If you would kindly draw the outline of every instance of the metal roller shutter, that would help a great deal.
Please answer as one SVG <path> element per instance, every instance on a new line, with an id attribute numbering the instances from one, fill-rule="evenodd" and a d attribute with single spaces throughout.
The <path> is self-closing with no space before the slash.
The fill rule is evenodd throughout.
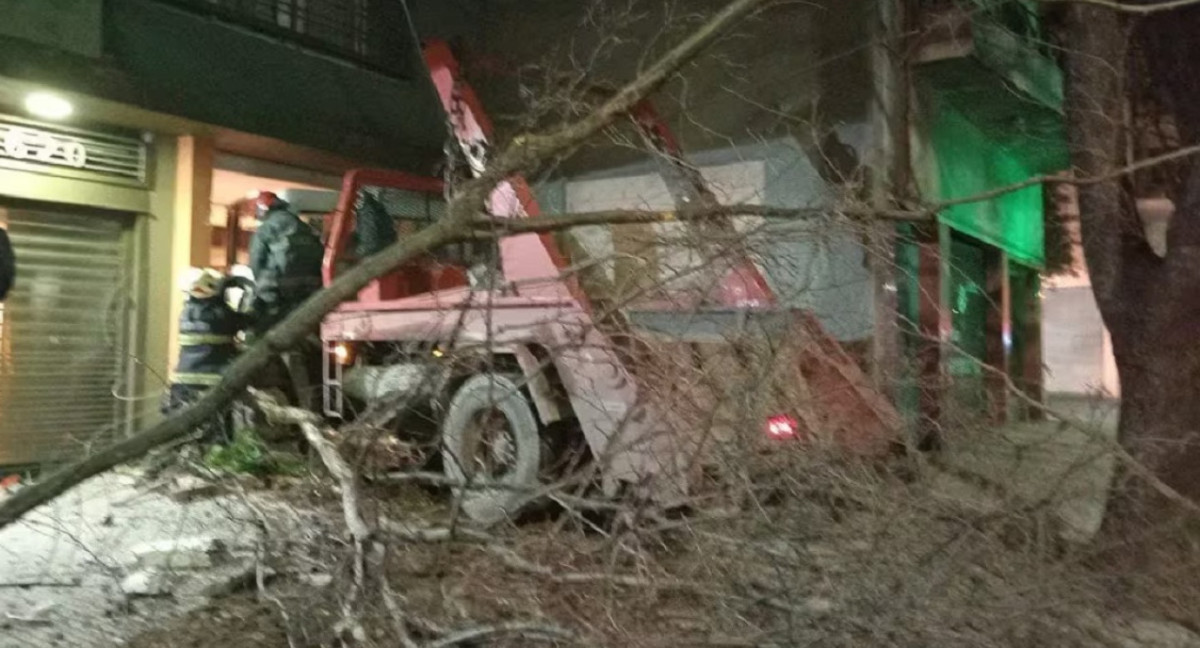
<path id="1" fill-rule="evenodd" d="M 17 281 L 6 302 L 0 306 L 0 466 L 64 461 L 76 458 L 111 440 L 125 420 L 125 403 L 113 395 L 115 386 L 123 385 L 128 363 L 131 257 L 125 218 L 91 215 L 80 215 L 0 207 L 0 226 L 7 227 L 17 258 Z"/>

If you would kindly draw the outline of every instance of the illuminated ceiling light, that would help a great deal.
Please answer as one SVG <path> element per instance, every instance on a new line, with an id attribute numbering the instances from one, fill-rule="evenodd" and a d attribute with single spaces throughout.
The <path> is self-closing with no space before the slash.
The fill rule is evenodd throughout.
<path id="1" fill-rule="evenodd" d="M 66 99 L 54 94 L 43 92 L 35 92 L 28 95 L 25 100 L 25 107 L 30 114 L 36 117 L 52 120 L 62 120 L 72 115 L 74 111 L 73 105 Z"/>

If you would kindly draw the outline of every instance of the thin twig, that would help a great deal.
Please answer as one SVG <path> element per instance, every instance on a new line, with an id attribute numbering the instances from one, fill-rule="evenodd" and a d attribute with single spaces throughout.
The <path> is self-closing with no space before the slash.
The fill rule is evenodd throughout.
<path id="1" fill-rule="evenodd" d="M 393 627 L 400 643 L 403 648 L 418 648 L 408 629 L 408 620 L 399 603 L 399 597 L 392 589 L 386 575 L 386 546 L 382 543 L 375 543 L 374 549 L 378 564 L 380 593 L 385 606 L 391 618 Z"/>
<path id="2" fill-rule="evenodd" d="M 515 138 L 494 159 L 484 174 L 467 182 L 448 204 L 446 217 L 350 267 L 285 318 L 242 355 L 225 372 L 220 383 L 209 389 L 197 403 L 140 433 L 63 467 L 0 503 L 0 528 L 11 524 L 36 507 L 50 501 L 84 480 L 139 457 L 158 447 L 187 436 L 234 400 L 278 353 L 293 347 L 315 330 L 325 316 L 343 302 L 354 297 L 372 281 L 424 252 L 461 237 L 497 185 L 507 178 L 537 169 L 595 136 L 668 81 L 679 69 L 695 60 L 708 46 L 742 21 L 769 4 L 771 0 L 733 0 L 588 115 L 545 134 L 527 134 Z"/>
<path id="3" fill-rule="evenodd" d="M 1108 450 L 1135 476 L 1146 482 L 1155 492 L 1189 512 L 1200 516 L 1200 504 L 1180 492 L 1156 476 L 1154 472 L 1135 457 L 1116 440 L 1064 413 L 1058 411 L 1030 396 L 1015 383 L 1006 371 L 988 364 L 980 360 L 971 358 L 982 370 L 1003 380 L 1007 391 L 1015 396 L 1027 405 L 1034 407 L 1059 420 L 1065 425 L 1083 433 L 1089 438 L 1100 443 Z M 956 345 L 950 344 L 933 336 L 922 336 L 928 340 L 937 342 L 962 353 L 965 358 L 971 356 Z"/>
<path id="4" fill-rule="evenodd" d="M 1046 183 L 1067 184 L 1083 186 L 1105 182 L 1146 169 L 1200 154 L 1200 145 L 1193 145 L 1141 160 L 1100 175 L 1080 178 L 1051 174 L 1039 175 L 964 197 L 944 200 L 911 209 L 883 209 L 839 206 L 790 208 L 777 206 L 745 204 L 717 205 L 686 210 L 651 210 L 619 209 L 538 216 L 524 219 L 508 219 L 485 216 L 475 220 L 474 229 L 464 234 L 474 238 L 491 238 L 522 233 L 554 231 L 588 226 L 680 222 L 751 216 L 765 218 L 812 218 L 838 215 L 854 219 L 877 219 L 907 222 L 923 222 L 931 220 L 948 208 L 988 201 L 1021 190 Z"/>
<path id="5" fill-rule="evenodd" d="M 258 597 L 271 603 L 277 608 L 283 621 L 285 637 L 289 648 L 298 648 L 292 633 L 293 624 L 286 606 L 281 599 L 268 591 L 266 584 L 268 574 L 265 562 L 267 543 L 271 540 L 272 533 L 269 519 L 263 510 L 255 504 L 243 484 L 235 480 L 231 480 L 234 485 L 234 490 L 239 496 L 243 504 L 254 514 L 261 536 L 259 542 L 255 543 L 254 555 L 255 565 L 255 584 Z"/>
<path id="6" fill-rule="evenodd" d="M 1178 9 L 1194 5 L 1200 4 L 1200 0 L 1166 0 L 1162 2 L 1143 4 L 1131 4 L 1114 0 L 1038 0 L 1048 4 L 1061 4 L 1072 3 L 1093 5 L 1131 14 L 1145 15 Z"/>
<path id="7" fill-rule="evenodd" d="M 336 447 L 324 434 L 318 426 L 319 418 L 315 413 L 297 408 L 280 406 L 270 395 L 251 388 L 250 392 L 270 422 L 277 424 L 294 424 L 299 426 L 309 444 L 316 450 L 329 472 L 338 480 L 341 492 L 344 521 L 352 537 L 354 546 L 353 579 L 351 587 L 343 603 L 341 620 L 338 624 L 339 629 L 357 639 L 364 633 L 356 611 L 357 604 L 365 588 L 367 575 L 366 552 L 374 533 L 361 514 L 357 474 L 345 461 Z"/>
<path id="8" fill-rule="evenodd" d="M 343 503 L 343 511 L 347 527 L 356 543 L 366 543 L 372 535 L 371 529 L 361 515 L 357 474 L 345 461 L 334 444 L 327 438 L 317 424 L 320 420 L 316 413 L 298 408 L 281 406 L 269 394 L 251 388 L 250 392 L 269 421 L 274 424 L 293 424 L 299 426 L 308 443 L 317 451 L 324 465 L 339 482 Z"/>
<path id="9" fill-rule="evenodd" d="M 416 528 L 381 517 L 379 524 L 381 530 L 387 537 L 407 542 L 426 543 L 435 543 L 453 541 L 493 542 L 496 538 L 484 532 L 469 528 L 452 528 L 448 527 L 426 528 Z"/>
<path id="10" fill-rule="evenodd" d="M 507 635 L 516 634 L 528 639 L 559 640 L 575 639 L 575 634 L 569 630 L 561 627 L 538 622 L 510 622 L 501 624 L 485 626 L 479 626 L 456 632 L 435 642 L 428 644 L 426 648 L 446 648 L 480 640 L 497 635 Z"/>
<path id="11" fill-rule="evenodd" d="M 83 584 L 79 578 L 61 581 L 43 581 L 39 580 L 19 581 L 10 581 L 0 582 L 0 588 L 70 588 L 79 587 Z"/>
<path id="12" fill-rule="evenodd" d="M 262 556 L 261 545 L 255 550 L 255 583 L 258 596 L 271 603 L 277 608 L 284 623 L 284 633 L 289 648 L 298 648 L 292 634 L 292 622 L 286 606 L 281 599 L 268 591 L 266 585 L 266 570 Z"/>
<path id="13" fill-rule="evenodd" d="M 5 616 L 6 621 L 31 625 L 52 625 L 52 620 L 45 618 L 25 616 L 15 615 L 10 613 L 6 613 Z"/>

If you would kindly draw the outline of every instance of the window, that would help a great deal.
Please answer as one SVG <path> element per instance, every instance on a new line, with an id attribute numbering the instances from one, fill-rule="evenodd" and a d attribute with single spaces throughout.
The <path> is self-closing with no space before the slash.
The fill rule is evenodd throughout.
<path id="1" fill-rule="evenodd" d="M 414 44 L 404 37 L 409 33 L 402 3 L 392 0 L 160 0 L 179 6 L 219 17 L 231 22 L 298 43 L 316 50 L 360 63 L 393 74 L 406 74 L 405 63 Z"/>
<path id="2" fill-rule="evenodd" d="M 340 50 L 364 58 L 369 58 L 367 0 L 275 0 L 275 24 L 280 28 L 311 37 L 334 46 Z"/>

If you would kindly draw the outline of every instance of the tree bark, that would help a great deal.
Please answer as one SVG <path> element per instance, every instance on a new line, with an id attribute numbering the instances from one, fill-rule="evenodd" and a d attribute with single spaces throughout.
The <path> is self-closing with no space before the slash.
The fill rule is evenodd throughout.
<path id="1" fill-rule="evenodd" d="M 1147 242 L 1128 179 L 1115 177 L 1079 185 L 1082 244 L 1097 304 L 1111 335 L 1122 391 L 1118 441 L 1137 459 L 1171 487 L 1194 500 L 1200 498 L 1200 358 L 1200 237 L 1193 233 L 1200 224 L 1200 176 L 1192 172 L 1176 193 L 1167 258 L 1157 257 Z M 1148 41 L 1134 38 L 1133 27 L 1118 10 L 1091 4 L 1076 4 L 1066 8 L 1065 37 L 1066 91 L 1065 100 L 1071 156 L 1077 175 L 1084 178 L 1107 177 L 1123 165 L 1128 133 L 1123 118 L 1130 92 L 1131 48 Z M 1150 491 L 1120 479 L 1109 528 L 1133 529 L 1127 523 L 1154 514 L 1162 499 L 1148 499 Z M 1155 90 L 1171 100 L 1169 87 L 1154 73 Z M 1176 65 L 1175 61 L 1152 59 L 1151 65 Z M 1184 34 L 1159 34 L 1161 38 L 1191 38 Z M 1199 133 L 1181 122 L 1181 132 Z M 1179 110 L 1174 117 L 1187 121 L 1187 113 Z M 1161 51 L 1173 51 L 1169 41 Z M 1194 60 L 1186 62 L 1200 71 Z"/>

